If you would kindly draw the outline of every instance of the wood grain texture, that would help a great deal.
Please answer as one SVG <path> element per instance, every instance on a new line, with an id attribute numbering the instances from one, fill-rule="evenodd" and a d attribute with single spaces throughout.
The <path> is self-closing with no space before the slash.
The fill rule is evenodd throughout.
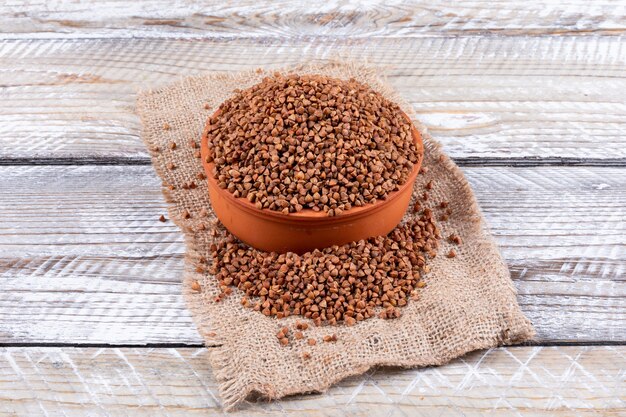
<path id="1" fill-rule="evenodd" d="M 180 281 L 184 248 L 181 234 L 172 222 L 160 223 L 157 218 L 167 211 L 157 178 L 150 166 L 41 166 L 37 167 L 0 167 L 0 343 L 110 343 L 127 344 L 164 343 L 202 343 L 180 296 Z M 521 307 L 537 328 L 539 341 L 626 341 L 626 221 L 626 168 L 480 168 L 472 167 L 464 169 L 482 207 L 488 223 L 511 269 Z"/>
<path id="2" fill-rule="evenodd" d="M 390 83 L 415 107 L 417 114 L 453 158 L 589 158 L 626 163 L 626 94 L 626 49 L 620 37 L 446 37 L 442 38 L 336 39 L 275 39 L 186 40 L 174 39 L 14 40 L 0 42 L 0 158 L 77 158 L 86 159 L 109 158 L 148 159 L 139 137 L 140 124 L 132 109 L 138 89 L 160 86 L 175 81 L 182 76 L 207 71 L 234 71 L 291 64 L 307 60 L 320 61 L 342 57 L 383 67 Z"/>
<path id="3" fill-rule="evenodd" d="M 350 2 L 335 0 L 320 2 L 292 1 L 282 0 L 267 2 L 248 0 L 234 2 L 185 0 L 179 1 L 156 0 L 129 2 L 118 0 L 57 2 L 20 0 L 11 2 L 0 11 L 0 31 L 8 37 L 64 37 L 71 36 L 160 37 L 164 36 L 225 37 L 300 37 L 304 36 L 327 37 L 370 37 L 483 35 L 488 34 L 506 35 L 529 34 L 533 35 L 592 34 L 622 34 L 626 26 L 626 11 L 623 3 L 612 1 L 597 1 L 571 0 L 567 2 L 523 1 L 474 1 L 452 2 L 443 0 Z"/>
<path id="4" fill-rule="evenodd" d="M 623 2 L 570 0 L 565 4 L 535 0 L 520 2 L 473 0 L 455 4 L 445 1 L 296 2 L 281 0 L 269 3 L 247 0 L 228 5 L 221 1 L 153 0 L 130 3 L 122 0 L 57 2 L 13 0 L 0 7 L 0 166 L 0 192 L 0 344 L 202 344 L 180 295 L 183 243 L 175 225 L 156 221 L 166 209 L 155 174 L 149 166 L 10 166 L 15 163 L 147 164 L 133 107 L 137 89 L 159 86 L 202 71 L 232 71 L 341 57 L 381 66 L 452 157 L 472 163 L 526 163 L 558 161 L 626 165 L 626 49 L 626 6 Z M 472 167 L 465 170 L 510 267 L 521 307 L 538 329 L 538 342 L 626 342 L 626 168 L 540 168 Z M 626 347 L 622 346 L 503 348 L 472 353 L 445 366 L 415 370 L 378 369 L 344 381 L 323 394 L 295 396 L 279 402 L 246 403 L 238 415 L 355 416 L 449 415 L 620 416 L 626 412 Z M 221 414 L 215 380 L 208 366 L 207 348 L 52 348 L 24 347 L 0 348 L 0 416 L 184 416 Z"/>
<path id="5" fill-rule="evenodd" d="M 364 375 L 346 379 L 324 393 L 292 396 L 277 402 L 256 401 L 243 404 L 232 416 L 286 415 L 291 416 L 429 416 L 436 415 L 457 416 L 622 416 L 625 410 L 624 402 L 626 361 L 626 347 L 513 347 L 474 352 L 441 367 L 409 370 L 383 368 L 371 370 Z M 57 348 L 2 348 L 0 352 L 0 414 L 4 416 L 93 416 L 181 416 L 222 414 L 215 380 L 208 366 L 208 353 L 207 349 Z"/>

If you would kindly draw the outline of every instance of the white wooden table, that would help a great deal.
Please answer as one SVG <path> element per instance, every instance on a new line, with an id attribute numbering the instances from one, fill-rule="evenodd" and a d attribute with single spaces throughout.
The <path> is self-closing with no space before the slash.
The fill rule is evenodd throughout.
<path id="1" fill-rule="evenodd" d="M 139 88 L 161 85 L 201 71 L 228 71 L 350 56 L 386 68 L 389 80 L 414 105 L 419 117 L 465 171 L 510 268 L 522 308 L 537 328 L 537 340 L 530 345 L 475 352 L 442 367 L 416 370 L 378 369 L 344 381 L 325 393 L 243 405 L 239 415 L 260 415 L 270 411 L 294 416 L 537 415 L 625 416 L 626 407 L 626 1 L 571 0 L 562 5 L 540 1 L 431 1 L 363 3 L 341 0 L 326 2 L 245 1 L 236 3 L 152 0 L 129 6 L 127 0 L 54 2 L 10 0 L 0 7 L 0 416 L 182 416 L 221 413 L 214 379 L 207 364 L 207 353 L 180 296 L 183 238 L 174 224 L 157 221 L 166 209 L 158 181 L 139 137 L 140 124 L 132 109 Z"/>

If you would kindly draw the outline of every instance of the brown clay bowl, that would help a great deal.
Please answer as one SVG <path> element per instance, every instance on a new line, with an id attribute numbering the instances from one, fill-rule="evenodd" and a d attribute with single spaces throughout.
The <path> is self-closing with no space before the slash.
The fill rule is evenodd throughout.
<path id="1" fill-rule="evenodd" d="M 397 226 L 408 208 L 414 183 L 422 163 L 424 150 L 421 136 L 411 123 L 412 135 L 418 150 L 419 158 L 406 182 L 396 191 L 389 194 L 386 199 L 359 207 L 354 207 L 337 216 L 329 217 L 323 212 L 316 212 L 310 209 L 305 209 L 299 212 L 286 214 L 281 212 L 259 209 L 245 198 L 237 198 L 225 189 L 221 189 L 213 175 L 214 163 L 207 163 L 206 158 L 209 153 L 207 143 L 208 121 L 201 139 L 201 150 L 202 162 L 208 178 L 208 187 L 211 204 L 217 217 L 230 232 L 242 241 L 253 247 L 264 251 L 281 253 L 290 252 L 301 253 L 334 245 L 340 245 L 354 241 L 387 234 Z"/>

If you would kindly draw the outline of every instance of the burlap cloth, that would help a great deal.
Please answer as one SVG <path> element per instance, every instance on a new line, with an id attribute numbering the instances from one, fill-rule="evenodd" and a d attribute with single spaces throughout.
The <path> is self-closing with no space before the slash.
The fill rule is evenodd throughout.
<path id="1" fill-rule="evenodd" d="M 525 341 L 533 336 L 534 330 L 519 308 L 509 272 L 485 226 L 474 195 L 462 173 L 418 121 L 413 121 L 424 137 L 426 174 L 418 176 L 413 193 L 414 199 L 424 192 L 424 185 L 431 179 L 434 186 L 425 205 L 433 207 L 443 201 L 449 201 L 452 211 L 449 221 L 439 223 L 444 238 L 437 257 L 430 261 L 431 271 L 425 278 L 427 286 L 420 290 L 419 300 L 410 302 L 403 310 L 402 317 L 394 320 L 370 319 L 351 326 L 309 326 L 304 340 L 295 341 L 286 347 L 280 345 L 275 335 L 282 325 L 293 328 L 298 316 L 281 319 L 271 318 L 240 305 L 241 294 L 238 290 L 218 304 L 213 299 L 219 292 L 216 281 L 209 273 L 197 272 L 205 268 L 201 257 L 210 258 L 209 247 L 213 240 L 211 230 L 215 225 L 205 180 L 196 178 L 203 169 L 188 141 L 199 140 L 205 122 L 219 104 L 232 95 L 234 89 L 246 88 L 260 81 L 269 73 L 258 70 L 237 74 L 210 74 L 188 78 L 165 88 L 139 93 L 137 109 L 143 123 L 143 139 L 151 152 L 153 165 L 163 181 L 163 191 L 169 204 L 169 215 L 184 231 L 187 250 L 186 254 L 183 293 L 199 331 L 210 347 L 210 362 L 218 383 L 224 406 L 227 410 L 253 393 L 274 399 L 291 394 L 325 390 L 332 384 L 346 377 L 362 373 L 376 365 L 411 367 L 442 364 L 469 351 Z M 408 115 L 414 114 L 409 105 L 381 79 L 377 70 L 351 64 L 330 63 L 286 68 L 280 72 L 319 73 L 345 79 L 352 77 L 366 84 L 398 103 Z M 305 338 L 321 338 L 332 333 L 337 334 L 339 341 L 308 346 Z M 462 238 L 463 244 L 457 247 L 444 240 L 453 232 Z M 202 285 L 201 294 L 192 290 L 191 283 L 197 279 Z M 451 259 L 444 255 L 454 246 L 458 256 Z M 198 185 L 193 189 L 183 189 L 183 185 L 192 181 Z M 200 218 L 201 208 L 208 208 L 208 217 Z M 171 161 L 177 166 L 173 171 L 165 167 Z M 303 351 L 311 353 L 311 359 L 302 359 Z M 191 218 L 183 219 L 182 212 L 189 210 Z M 173 141 L 178 148 L 172 151 L 167 145 Z M 415 214 L 410 209 L 404 219 Z"/>

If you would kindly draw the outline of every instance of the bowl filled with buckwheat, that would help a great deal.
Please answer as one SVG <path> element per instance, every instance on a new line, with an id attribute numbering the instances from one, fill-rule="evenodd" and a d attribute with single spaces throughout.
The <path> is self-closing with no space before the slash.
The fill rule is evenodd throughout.
<path id="1" fill-rule="evenodd" d="M 353 79 L 344 80 L 318 75 L 275 74 L 244 90 L 237 90 L 207 121 L 201 142 L 202 161 L 207 174 L 211 204 L 217 217 L 231 233 L 255 248 L 267 251 L 298 253 L 387 234 L 400 222 L 408 207 L 413 186 L 423 159 L 424 149 L 421 136 L 398 105 L 388 100 L 368 86 Z"/>

